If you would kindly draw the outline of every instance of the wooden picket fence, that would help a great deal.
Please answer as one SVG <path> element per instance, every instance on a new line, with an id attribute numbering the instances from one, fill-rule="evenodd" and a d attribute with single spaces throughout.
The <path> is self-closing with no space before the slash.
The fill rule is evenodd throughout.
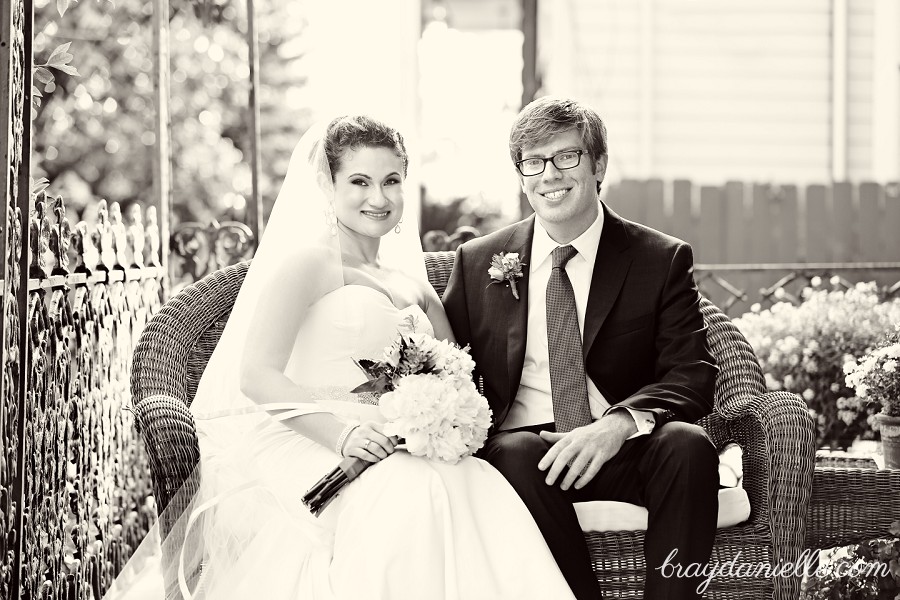
<path id="1" fill-rule="evenodd" d="M 791 297 L 815 275 L 846 286 L 858 281 L 877 281 L 887 294 L 898 294 L 900 274 L 900 183 L 844 183 L 805 186 L 730 182 L 721 185 L 695 185 L 690 181 L 624 180 L 608 189 L 605 200 L 618 214 L 690 242 L 694 248 L 698 283 L 705 294 L 733 315 L 741 314 L 757 301 L 765 304 L 784 294 Z"/>

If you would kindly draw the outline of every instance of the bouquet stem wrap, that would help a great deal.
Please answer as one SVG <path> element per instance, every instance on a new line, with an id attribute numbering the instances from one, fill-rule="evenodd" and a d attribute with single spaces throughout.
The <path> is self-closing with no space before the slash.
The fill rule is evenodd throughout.
<path id="1" fill-rule="evenodd" d="M 338 466 L 318 481 L 303 497 L 301 501 L 310 511 L 313 515 L 318 516 L 338 494 L 345 485 L 359 476 L 371 463 L 355 457 L 348 457 L 341 461 Z"/>

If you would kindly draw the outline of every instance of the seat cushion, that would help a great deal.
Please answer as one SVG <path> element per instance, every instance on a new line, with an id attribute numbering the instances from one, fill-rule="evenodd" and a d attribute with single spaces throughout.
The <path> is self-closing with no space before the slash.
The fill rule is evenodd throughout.
<path id="1" fill-rule="evenodd" d="M 727 445 L 719 454 L 719 478 L 720 482 L 719 505 L 717 528 L 730 527 L 746 521 L 750 514 L 750 505 L 748 497 L 744 489 L 740 487 L 742 480 L 742 449 L 734 443 Z M 644 507 L 627 503 L 611 501 L 595 501 L 574 504 L 582 530 L 586 532 L 623 531 L 646 531 L 648 522 L 648 511 Z"/>
<path id="2" fill-rule="evenodd" d="M 621 531 L 646 531 L 648 522 L 648 512 L 645 507 L 616 501 L 593 501 L 574 504 L 577 516 L 583 531 L 588 532 Z M 722 528 L 736 525 L 748 519 L 750 514 L 750 503 L 744 488 L 724 488 L 719 490 L 719 507 L 717 527 Z"/>

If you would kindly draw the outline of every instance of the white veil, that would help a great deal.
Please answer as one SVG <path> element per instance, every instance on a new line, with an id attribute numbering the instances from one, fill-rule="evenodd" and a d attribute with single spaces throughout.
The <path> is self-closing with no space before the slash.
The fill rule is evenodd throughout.
<path id="1" fill-rule="evenodd" d="M 202 377 L 191 410 L 195 416 L 218 415 L 224 411 L 254 406 L 253 402 L 240 393 L 238 376 L 243 356 L 244 341 L 261 295 L 278 284 L 276 277 L 287 261 L 301 258 L 304 253 L 313 252 L 335 258 L 321 265 L 320 282 L 332 290 L 344 284 L 340 255 L 341 235 L 335 234 L 332 203 L 334 191 L 331 171 L 326 157 L 324 139 L 328 123 L 312 125 L 293 151 L 288 171 L 266 226 L 264 235 L 255 254 L 227 324 Z M 382 238 L 379 253 L 379 260 L 382 268 L 395 269 L 427 282 L 427 276 L 417 224 L 404 221 L 399 232 L 390 232 Z"/>
<path id="2" fill-rule="evenodd" d="M 271 421 L 312 412 L 336 412 L 334 406 L 353 406 L 348 402 L 333 402 L 340 395 L 346 400 L 350 390 L 303 388 L 305 396 L 290 404 L 266 405 L 266 411 L 240 392 L 240 374 L 246 340 L 257 306 L 264 294 L 278 293 L 278 274 L 306 253 L 334 258 L 322 261 L 316 278 L 330 290 L 345 285 L 341 257 L 341 233 L 336 232 L 333 207 L 334 187 L 325 149 L 325 134 L 336 120 L 311 126 L 293 150 L 288 171 L 226 326 L 200 381 L 191 409 L 196 423 L 201 452 L 201 462 L 169 504 L 166 518 L 168 535 L 161 535 L 158 521 L 104 597 L 109 600 L 121 598 L 161 598 L 165 578 L 166 598 L 204 598 L 203 578 L 216 575 L 209 568 L 211 552 L 222 569 L 237 559 L 249 541 L 229 528 L 222 529 L 210 522 L 208 510 L 233 494 L 255 494 L 258 508 L 277 501 L 263 490 L 254 488 L 252 460 L 239 451 L 240 442 Z M 392 231 L 382 237 L 378 261 L 383 268 L 394 269 L 428 282 L 417 224 L 413 218 L 404 220 L 399 233 Z M 243 524 L 239 531 L 252 532 L 252 524 Z M 251 520 L 256 516 L 243 514 L 234 519 Z"/>

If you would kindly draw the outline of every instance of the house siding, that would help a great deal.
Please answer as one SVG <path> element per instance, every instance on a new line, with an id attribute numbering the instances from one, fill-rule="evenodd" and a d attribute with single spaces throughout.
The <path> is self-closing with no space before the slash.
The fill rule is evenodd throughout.
<path id="1" fill-rule="evenodd" d="M 828 0 L 608 0 L 548 0 L 539 3 L 538 52 L 544 93 L 576 96 L 595 106 L 607 122 L 610 139 L 610 176 L 617 179 L 656 177 L 714 183 L 732 179 L 801 183 L 827 182 L 832 177 L 832 3 Z M 846 169 L 849 180 L 872 178 L 873 0 L 854 0 L 848 3 L 847 36 Z"/>

